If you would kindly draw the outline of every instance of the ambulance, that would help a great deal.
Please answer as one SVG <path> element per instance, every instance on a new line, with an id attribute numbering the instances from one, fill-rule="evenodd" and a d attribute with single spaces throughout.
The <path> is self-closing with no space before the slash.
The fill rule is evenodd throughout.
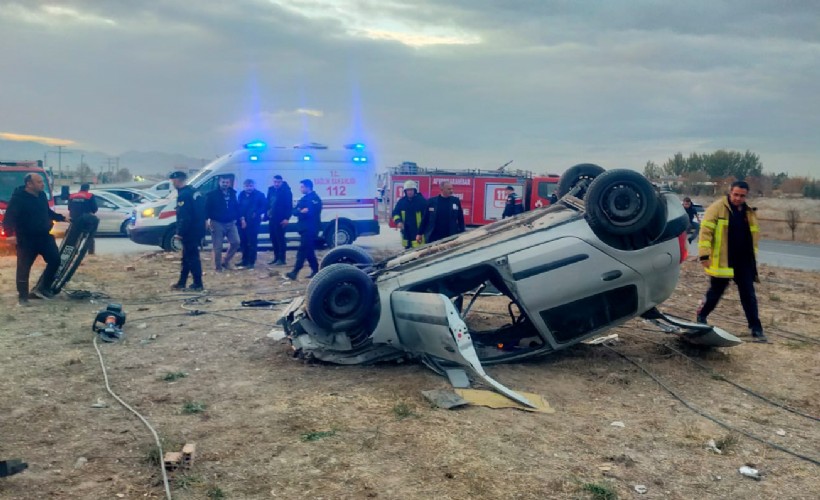
<path id="1" fill-rule="evenodd" d="M 329 246 L 349 244 L 361 236 L 379 234 L 377 202 L 374 196 L 376 181 L 375 162 L 362 143 L 344 145 L 343 149 L 333 150 L 322 144 L 314 143 L 302 144 L 292 147 L 268 147 L 262 140 L 246 144 L 243 148 L 218 158 L 188 178 L 188 184 L 204 195 L 218 188 L 219 178 L 230 178 L 235 191 L 241 191 L 244 180 L 252 178 L 258 191 L 266 194 L 274 175 L 281 175 L 291 188 L 295 204 L 300 198 L 299 181 L 309 179 L 313 181 L 314 190 L 323 201 L 321 239 Z M 173 238 L 176 230 L 176 190 L 172 190 L 168 196 L 158 201 L 140 205 L 134 212 L 129 230 L 129 239 L 140 244 L 159 246 L 168 251 L 178 250 L 179 242 Z M 287 227 L 288 239 L 296 239 L 296 218 L 292 217 Z M 268 222 L 262 222 L 259 235 L 268 235 Z M 269 238 L 265 237 L 259 240 L 266 243 Z"/>

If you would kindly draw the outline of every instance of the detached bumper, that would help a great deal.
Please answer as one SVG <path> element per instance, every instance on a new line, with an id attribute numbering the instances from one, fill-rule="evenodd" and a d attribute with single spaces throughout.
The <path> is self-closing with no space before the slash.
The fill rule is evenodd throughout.
<path id="1" fill-rule="evenodd" d="M 129 236 L 132 241 L 139 244 L 148 245 L 152 245 L 161 247 L 162 245 L 163 238 L 168 228 L 167 226 L 143 227 L 133 226 L 129 232 Z"/>

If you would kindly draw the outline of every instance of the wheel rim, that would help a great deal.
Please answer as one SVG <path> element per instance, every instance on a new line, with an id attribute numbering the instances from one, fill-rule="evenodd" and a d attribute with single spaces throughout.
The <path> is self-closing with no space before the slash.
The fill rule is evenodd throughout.
<path id="1" fill-rule="evenodd" d="M 344 318 L 354 312 L 358 307 L 361 300 L 361 295 L 357 287 L 350 283 L 342 283 L 330 293 L 325 302 L 328 313 L 337 318 Z"/>
<path id="2" fill-rule="evenodd" d="M 646 209 L 646 203 L 639 191 L 633 183 L 622 183 L 615 184 L 607 189 L 601 201 L 601 208 L 611 222 L 617 226 L 629 226 L 642 217 Z"/>

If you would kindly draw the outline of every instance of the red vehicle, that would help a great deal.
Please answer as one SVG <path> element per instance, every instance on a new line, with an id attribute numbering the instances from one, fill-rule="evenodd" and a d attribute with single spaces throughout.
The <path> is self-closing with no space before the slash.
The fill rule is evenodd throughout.
<path id="1" fill-rule="evenodd" d="M 450 182 L 454 189 L 454 195 L 460 199 L 465 217 L 465 224 L 469 226 L 485 225 L 501 219 L 507 198 L 506 187 L 512 185 L 525 211 L 548 206 L 550 195 L 557 190 L 559 176 L 551 174 L 536 177 L 530 172 L 519 171 L 508 173 L 503 172 L 474 170 L 466 171 L 427 170 L 417 167 L 415 163 L 405 162 L 389 172 L 387 187 L 390 189 L 390 210 L 403 195 L 403 186 L 405 181 L 412 180 L 418 183 L 420 193 L 426 198 L 438 195 L 439 191 L 438 186 L 444 182 Z"/>
<path id="2" fill-rule="evenodd" d="M 15 189 L 20 186 L 24 186 L 24 179 L 28 173 L 36 173 L 41 175 L 44 179 L 46 188 L 45 193 L 49 200 L 49 205 L 53 208 L 54 202 L 51 190 L 51 185 L 49 177 L 42 166 L 42 161 L 18 161 L 16 162 L 0 162 L 0 246 L 13 246 L 15 243 L 15 238 L 7 234 L 3 226 L 3 222 L 8 204 Z"/>

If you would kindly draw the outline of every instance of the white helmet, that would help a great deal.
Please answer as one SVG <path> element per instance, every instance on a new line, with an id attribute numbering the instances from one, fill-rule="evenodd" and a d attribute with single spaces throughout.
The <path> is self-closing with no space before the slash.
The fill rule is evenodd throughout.
<path id="1" fill-rule="evenodd" d="M 418 185 L 416 181 L 410 180 L 406 180 L 404 183 L 403 188 L 405 191 L 409 189 L 414 189 L 417 193 L 418 191 Z"/>

